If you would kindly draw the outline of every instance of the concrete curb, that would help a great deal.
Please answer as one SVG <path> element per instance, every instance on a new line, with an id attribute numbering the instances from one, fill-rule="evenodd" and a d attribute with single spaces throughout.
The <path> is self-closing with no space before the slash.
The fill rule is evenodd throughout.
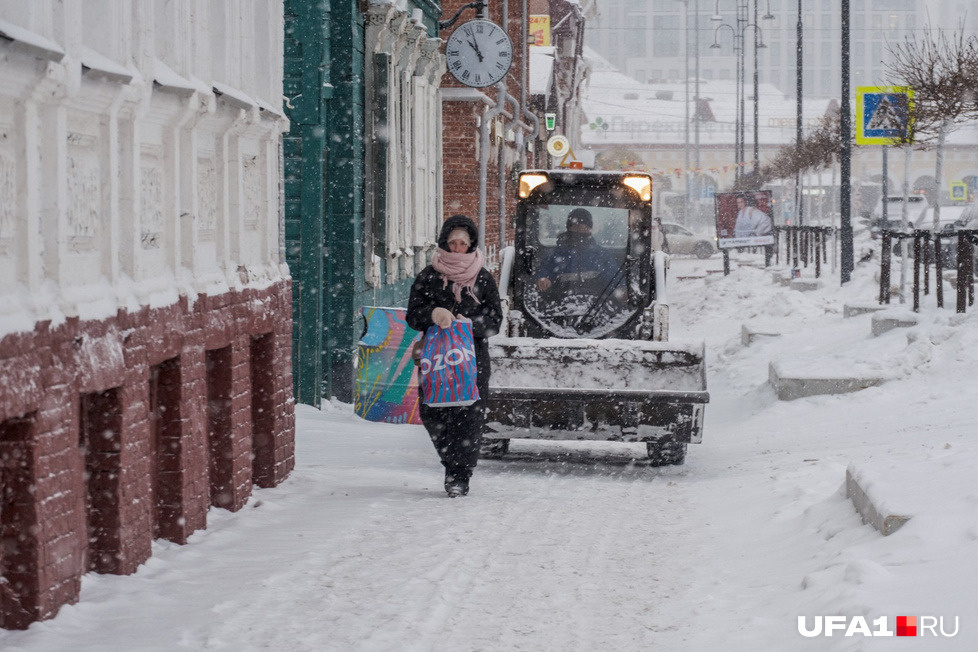
<path id="1" fill-rule="evenodd" d="M 802 376 L 798 375 L 790 376 L 785 374 L 778 363 L 772 362 L 769 365 L 769 382 L 775 390 L 779 400 L 787 401 L 809 396 L 822 395 L 831 395 L 855 392 L 870 387 L 882 384 L 887 379 L 880 377 L 858 377 Z"/>
<path id="2" fill-rule="evenodd" d="M 782 333 L 772 330 L 746 324 L 742 324 L 742 334 L 741 338 L 743 346 L 749 346 L 756 340 L 763 337 L 778 337 L 782 335 Z"/>
<path id="3" fill-rule="evenodd" d="M 884 536 L 888 536 L 901 528 L 912 516 L 898 513 L 888 507 L 882 497 L 876 495 L 874 484 L 869 474 L 864 470 L 857 469 L 854 465 L 849 465 L 846 472 L 846 492 L 848 497 L 865 523 L 871 525 Z"/>
<path id="4" fill-rule="evenodd" d="M 862 314 L 879 312 L 887 309 L 890 307 L 876 303 L 854 303 L 852 304 L 845 304 L 843 310 L 843 317 L 848 318 Z"/>
<path id="5" fill-rule="evenodd" d="M 795 278 L 790 281 L 789 285 L 790 289 L 803 292 L 820 290 L 823 286 L 821 279 L 811 279 Z"/>
<path id="6" fill-rule="evenodd" d="M 896 328 L 904 328 L 916 326 L 919 320 L 917 316 L 909 312 L 878 312 L 872 316 L 872 322 L 871 331 L 873 336 L 877 337 L 887 332 Z"/>

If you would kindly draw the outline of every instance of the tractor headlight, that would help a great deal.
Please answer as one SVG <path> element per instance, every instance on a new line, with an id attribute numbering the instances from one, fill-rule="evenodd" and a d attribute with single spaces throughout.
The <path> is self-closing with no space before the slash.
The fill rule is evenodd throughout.
<path id="1" fill-rule="evenodd" d="M 549 180 L 547 175 L 538 173 L 529 173 L 525 174 L 521 174 L 519 178 L 519 188 L 518 192 L 521 199 L 527 198 L 533 189 L 545 183 Z"/>
<path id="2" fill-rule="evenodd" d="M 651 201 L 652 197 L 652 182 L 650 177 L 644 176 L 627 176 L 623 179 L 622 183 L 637 192 L 642 201 Z"/>

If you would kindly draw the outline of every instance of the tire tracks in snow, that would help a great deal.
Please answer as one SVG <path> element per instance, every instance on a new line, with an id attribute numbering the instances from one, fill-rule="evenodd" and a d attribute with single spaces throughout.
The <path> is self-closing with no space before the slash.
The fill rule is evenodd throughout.
<path id="1" fill-rule="evenodd" d="M 551 464 L 520 465 L 506 462 L 479 466 L 469 498 L 450 500 L 433 490 L 428 497 L 393 494 L 370 505 L 371 514 L 352 530 L 325 542 L 323 551 L 310 556 L 301 568 L 293 568 L 267 579 L 256 603 L 224 603 L 219 612 L 229 618 L 209 637 L 213 647 L 220 648 L 221 634 L 247 630 L 255 648 L 287 646 L 291 650 L 383 651 L 474 650 L 539 650 L 543 640 L 553 650 L 631 649 L 653 643 L 658 584 L 681 591 L 682 573 L 662 573 L 656 557 L 673 558 L 674 535 L 684 540 L 680 505 L 667 502 L 676 492 L 670 477 L 649 469 L 599 467 L 583 473 Z"/>

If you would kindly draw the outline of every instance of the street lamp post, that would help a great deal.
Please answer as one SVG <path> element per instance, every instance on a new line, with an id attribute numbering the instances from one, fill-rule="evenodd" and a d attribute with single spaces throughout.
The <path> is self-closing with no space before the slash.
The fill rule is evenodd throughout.
<path id="1" fill-rule="evenodd" d="M 695 155 L 693 184 L 689 180 L 690 162 L 690 84 L 689 57 L 690 0 L 675 0 L 684 4 L 684 46 L 686 68 L 685 73 L 685 127 L 684 131 L 685 139 L 685 164 L 684 185 L 686 193 L 686 204 L 684 213 L 688 226 L 693 199 L 699 197 L 699 188 L 698 171 L 700 167 L 699 116 L 698 112 L 699 102 L 699 0 L 693 0 L 694 24 L 694 53 L 693 58 L 695 63 L 694 98 L 694 113 L 693 117 L 695 142 L 694 151 Z"/>
<path id="2" fill-rule="evenodd" d="M 724 28 L 730 29 L 732 35 L 734 52 L 737 57 L 736 64 L 736 72 L 735 87 L 736 91 L 735 108 L 735 138 L 734 147 L 735 169 L 735 183 L 739 182 L 741 157 L 740 152 L 740 139 L 741 123 L 740 118 L 741 96 L 740 54 L 741 48 L 738 44 L 741 35 L 735 27 L 727 23 L 722 23 L 714 29 L 714 42 L 709 47 L 712 49 L 721 49 L 718 39 L 719 31 Z M 712 18 L 714 21 L 722 18 L 716 13 Z"/>
<path id="3" fill-rule="evenodd" d="M 680 0 L 684 6 L 684 32 L 683 43 L 685 55 L 685 74 L 684 99 L 685 111 L 684 134 L 684 188 L 686 196 L 683 213 L 684 222 L 686 226 L 690 226 L 690 212 L 692 197 L 689 180 L 690 158 L 690 115 L 689 102 L 690 98 L 689 61 L 689 0 Z"/>
<path id="4" fill-rule="evenodd" d="M 760 168 L 759 163 L 759 97 L 758 90 L 759 86 L 758 63 L 758 50 L 763 48 L 764 46 L 760 40 L 760 29 L 754 29 L 754 59 L 753 82 L 754 86 L 753 125 L 753 172 L 755 183 L 759 177 Z M 775 19 L 770 10 L 770 0 L 768 0 L 767 12 L 761 19 L 766 21 Z M 758 4 L 759 0 L 755 0 L 753 20 L 756 26 L 758 23 Z"/>
<path id="5" fill-rule="evenodd" d="M 754 4 L 754 21 L 750 23 L 749 12 L 749 0 L 737 4 L 736 27 L 727 23 L 722 23 L 714 29 L 714 43 L 709 47 L 719 49 L 718 34 L 721 28 L 729 28 L 733 34 L 734 50 L 737 55 L 737 76 L 736 85 L 737 91 L 735 129 L 735 180 L 739 183 L 741 176 L 741 165 L 745 158 L 745 125 L 746 121 L 745 106 L 746 67 L 745 62 L 746 46 L 745 31 L 752 28 L 754 34 L 753 101 L 753 173 L 756 178 L 759 173 L 759 107 L 758 88 L 759 84 L 758 67 L 758 50 L 766 48 L 760 26 L 757 22 L 758 9 L 756 0 Z M 719 0 L 717 0 L 715 13 L 711 20 L 723 21 L 718 11 Z M 763 20 L 774 19 L 769 10 Z"/>

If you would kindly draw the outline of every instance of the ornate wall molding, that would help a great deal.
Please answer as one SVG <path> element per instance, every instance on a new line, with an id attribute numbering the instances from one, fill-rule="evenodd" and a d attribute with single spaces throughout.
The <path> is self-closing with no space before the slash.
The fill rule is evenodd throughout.
<path id="1" fill-rule="evenodd" d="M 367 234 L 365 252 L 367 269 L 371 268 L 375 251 L 382 249 L 386 262 L 386 283 L 413 276 L 426 262 L 425 252 L 434 244 L 440 219 L 440 202 L 438 198 L 438 181 L 431 173 L 433 163 L 440 155 L 440 115 L 437 95 L 438 69 L 444 66 L 443 56 L 439 54 L 440 39 L 430 37 L 426 28 L 392 5 L 373 5 L 368 8 L 364 50 L 375 55 L 366 71 L 365 81 L 367 138 L 366 168 L 383 171 L 383 179 L 368 181 L 366 202 Z M 367 274 L 369 284 L 377 275 Z"/>

